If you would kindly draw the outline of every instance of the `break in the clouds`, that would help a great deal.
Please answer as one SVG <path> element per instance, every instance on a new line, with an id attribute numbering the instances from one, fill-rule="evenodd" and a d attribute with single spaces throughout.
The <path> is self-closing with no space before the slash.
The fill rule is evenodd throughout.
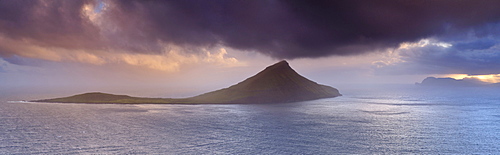
<path id="1" fill-rule="evenodd" d="M 244 51 L 258 52 L 273 58 L 311 58 L 335 55 L 353 55 L 398 48 L 405 43 L 417 43 L 421 39 L 431 38 L 438 42 L 444 42 L 453 45 L 446 48 L 436 45 L 400 50 L 402 61 L 422 72 L 447 72 L 477 74 L 499 72 L 492 65 L 499 66 L 495 61 L 499 57 L 495 50 L 498 44 L 497 37 L 491 37 L 490 33 L 499 33 L 497 27 L 491 25 L 500 22 L 500 1 L 478 0 L 395 1 L 389 0 L 357 1 L 296 1 L 264 0 L 260 1 L 206 0 L 158 1 L 129 0 L 119 1 L 84 0 L 80 1 L 48 0 L 0 0 L 0 56 L 7 61 L 14 62 L 15 57 L 47 60 L 52 61 L 70 61 L 100 64 L 111 62 L 119 62 L 153 68 L 166 62 L 176 61 L 180 63 L 193 61 L 218 62 L 225 64 L 238 61 L 228 56 L 219 48 L 229 48 Z M 177 57 L 165 60 L 161 57 Z M 473 36 L 463 32 L 473 32 Z"/>
<path id="2" fill-rule="evenodd" d="M 423 39 L 417 42 L 409 43 L 402 43 L 399 47 L 392 49 L 391 54 L 392 61 L 380 61 L 374 63 L 377 73 L 384 74 L 464 74 L 475 75 L 496 74 L 500 74 L 500 33 L 498 33 L 500 29 L 500 23 L 498 24 L 490 24 L 486 27 L 490 33 L 483 34 L 485 27 L 477 29 L 473 29 L 454 34 L 454 38 L 447 38 L 440 40 L 433 38 Z"/>

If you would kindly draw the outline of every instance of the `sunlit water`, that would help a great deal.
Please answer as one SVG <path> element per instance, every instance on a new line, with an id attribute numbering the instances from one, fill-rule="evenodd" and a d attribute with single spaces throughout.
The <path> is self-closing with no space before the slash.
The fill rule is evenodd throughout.
<path id="1" fill-rule="evenodd" d="M 378 87 L 359 89 L 341 89 L 342 97 L 303 102 L 283 104 L 253 105 L 113 105 L 36 103 L 7 102 L 11 99 L 33 95 L 4 91 L 0 104 L 0 154 L 70 154 L 74 153 L 93 154 L 259 154 L 394 154 L 408 153 L 429 154 L 495 154 L 500 152 L 500 89 L 490 88 L 464 88 L 446 89 L 424 88 L 411 85 L 402 87 Z"/>

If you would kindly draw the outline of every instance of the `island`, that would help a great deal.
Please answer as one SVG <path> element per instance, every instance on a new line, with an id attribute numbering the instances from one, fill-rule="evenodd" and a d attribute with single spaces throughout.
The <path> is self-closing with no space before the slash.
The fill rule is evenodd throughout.
<path id="1" fill-rule="evenodd" d="M 492 84 L 478 80 L 480 79 L 474 78 L 467 78 L 458 80 L 453 78 L 443 78 L 427 77 L 420 83 L 415 83 L 416 85 L 423 86 L 429 86 L 448 87 L 469 87 L 488 86 L 493 86 L 493 84 Z"/>
<path id="2" fill-rule="evenodd" d="M 104 103 L 123 104 L 252 104 L 275 103 L 283 103 L 304 101 L 342 96 L 337 89 L 329 86 L 319 84 L 302 76 L 290 67 L 287 61 L 284 60 L 267 67 L 263 70 L 255 75 L 241 82 L 229 87 L 188 98 L 151 98 L 135 97 L 124 95 L 118 95 L 96 92 L 86 93 L 67 97 L 50 99 L 36 100 L 34 102 L 69 103 L 91 103 L 100 104 Z"/>

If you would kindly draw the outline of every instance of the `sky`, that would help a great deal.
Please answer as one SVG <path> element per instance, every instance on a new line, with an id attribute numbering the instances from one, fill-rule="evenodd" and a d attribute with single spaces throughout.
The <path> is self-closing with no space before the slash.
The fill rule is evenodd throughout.
<path id="1" fill-rule="evenodd" d="M 429 76 L 461 78 L 476 78 L 488 82 L 500 82 L 500 1 L 484 0 L 435 0 L 431 1 L 409 0 L 340 0 L 336 1 L 326 0 L 307 1 L 291 0 L 262 0 L 256 1 L 210 0 L 157 1 L 153 0 L 84 0 L 78 1 L 56 0 L 0 0 L 0 87 L 39 87 L 48 89 L 63 88 L 76 88 L 80 91 L 108 91 L 128 89 L 166 89 L 158 93 L 174 96 L 188 96 L 229 86 L 250 77 L 266 67 L 281 60 L 286 60 L 297 72 L 316 82 L 333 86 L 355 84 L 413 84 Z"/>

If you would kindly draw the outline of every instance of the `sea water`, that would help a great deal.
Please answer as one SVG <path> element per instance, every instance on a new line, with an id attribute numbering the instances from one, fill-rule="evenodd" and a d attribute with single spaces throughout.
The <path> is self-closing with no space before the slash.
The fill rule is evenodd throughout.
<path id="1" fill-rule="evenodd" d="M 340 88 L 343 97 L 323 99 L 311 101 L 281 104 L 205 105 L 162 105 L 148 104 L 140 105 L 35 103 L 25 102 L 11 102 L 44 95 L 4 90 L 0 102 L 0 154 L 403 154 L 496 154 L 500 152 L 500 88 L 439 88 L 405 85 L 403 86 L 382 86 L 366 88 Z"/>

